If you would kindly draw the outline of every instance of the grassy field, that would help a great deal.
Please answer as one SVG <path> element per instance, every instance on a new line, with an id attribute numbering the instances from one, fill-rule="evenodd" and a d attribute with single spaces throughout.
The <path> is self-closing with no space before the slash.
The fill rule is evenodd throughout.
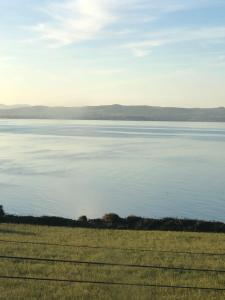
<path id="1" fill-rule="evenodd" d="M 160 250 L 201 252 L 212 252 L 221 253 L 225 252 L 225 234 L 211 234 L 164 232 L 122 231 L 85 229 L 3 224 L 0 224 L 0 240 L 27 241 L 63 244 L 126 248 L 142 248 Z M 131 268 L 118 266 L 104 266 L 82 265 L 67 263 L 44 262 L 0 259 L 0 275 L 17 276 L 44 277 L 65 279 L 133 283 L 168 285 L 178 285 L 225 288 L 225 274 L 190 271 Z M 167 288 L 135 287 L 105 285 L 60 283 L 56 282 L 28 281 L 0 279 L 0 299 L 122 299 L 225 299 L 225 292 L 205 291 Z M 72 260 L 107 262 L 129 264 L 146 264 L 164 266 L 188 267 L 193 268 L 225 269 L 225 256 L 214 256 L 164 253 L 154 252 L 142 252 L 137 250 L 129 251 L 55 246 L 12 243 L 0 242 L 0 255 L 35 257 Z"/>

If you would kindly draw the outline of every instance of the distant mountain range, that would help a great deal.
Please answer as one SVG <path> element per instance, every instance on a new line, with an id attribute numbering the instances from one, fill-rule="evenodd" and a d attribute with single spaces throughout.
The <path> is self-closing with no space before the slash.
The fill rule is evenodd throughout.
<path id="1" fill-rule="evenodd" d="M 73 107 L 59 107 L 37 106 L 20 105 L 16 106 L 10 106 L 0 105 L 0 118 L 17 119 L 57 119 L 80 120 L 120 120 L 143 121 L 177 121 L 200 122 L 225 122 L 225 107 L 211 108 L 185 108 L 144 106 L 125 106 L 115 104 L 117 105 L 99 106 Z"/>

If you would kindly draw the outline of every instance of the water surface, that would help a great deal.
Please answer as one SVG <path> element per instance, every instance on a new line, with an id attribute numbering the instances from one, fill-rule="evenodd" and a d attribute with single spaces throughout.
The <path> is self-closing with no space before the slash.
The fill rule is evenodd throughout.
<path id="1" fill-rule="evenodd" d="M 0 202 L 9 213 L 40 215 L 56 215 L 74 218 L 84 214 L 90 217 L 98 217 L 107 212 L 114 212 L 124 216 L 132 214 L 149 217 L 179 217 L 218 220 L 225 221 L 225 124 L 211 123 L 192 123 L 92 121 L 0 120 Z"/>

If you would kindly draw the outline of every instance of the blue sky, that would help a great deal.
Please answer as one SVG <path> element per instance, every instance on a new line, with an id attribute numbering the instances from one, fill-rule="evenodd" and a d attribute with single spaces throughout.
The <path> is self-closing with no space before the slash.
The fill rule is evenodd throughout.
<path id="1" fill-rule="evenodd" d="M 225 0 L 80 0 L 12 0 L 8 1 L 0 0 L 0 103 L 10 104 L 25 103 L 33 105 L 94 105 L 118 103 L 136 105 L 142 104 L 166 106 L 205 107 L 225 106 Z"/>

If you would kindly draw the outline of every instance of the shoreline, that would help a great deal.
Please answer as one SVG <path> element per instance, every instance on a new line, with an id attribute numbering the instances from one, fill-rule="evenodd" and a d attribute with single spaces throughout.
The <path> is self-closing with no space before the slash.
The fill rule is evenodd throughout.
<path id="1" fill-rule="evenodd" d="M 157 231 L 199 232 L 212 233 L 225 233 L 225 223 L 216 221 L 206 221 L 194 219 L 185 219 L 167 218 L 159 219 L 145 218 L 134 216 L 129 216 L 126 218 L 122 218 L 115 214 L 111 213 L 107 214 L 101 218 L 89 219 L 85 216 L 83 216 L 76 220 L 72 219 L 54 216 L 43 216 L 39 217 L 29 216 L 21 216 L 9 214 L 0 215 L 0 223 L 31 225 L 56 226 L 59 227 L 85 228 L 96 229 L 107 229 L 128 230 Z"/>
<path id="2" fill-rule="evenodd" d="M 113 104 L 111 105 L 87 106 L 74 107 L 52 106 L 53 107 L 41 105 L 37 106 L 13 107 L 5 109 L 0 109 L 0 118 L 15 119 L 54 119 L 77 120 L 109 120 L 146 121 L 157 121 L 200 122 L 225 122 L 225 107 L 204 108 L 166 107 L 142 105 L 127 105 Z"/>
<path id="3" fill-rule="evenodd" d="M 145 122 L 152 122 L 177 123 L 213 123 L 224 124 L 225 120 L 180 120 L 162 119 L 164 120 L 156 119 L 128 119 L 118 118 L 116 119 L 110 118 L 63 118 L 45 117 L 47 118 L 39 117 L 1 117 L 0 115 L 0 120 L 25 120 L 50 121 L 96 121 L 125 122 L 134 122 L 138 123 Z"/>

